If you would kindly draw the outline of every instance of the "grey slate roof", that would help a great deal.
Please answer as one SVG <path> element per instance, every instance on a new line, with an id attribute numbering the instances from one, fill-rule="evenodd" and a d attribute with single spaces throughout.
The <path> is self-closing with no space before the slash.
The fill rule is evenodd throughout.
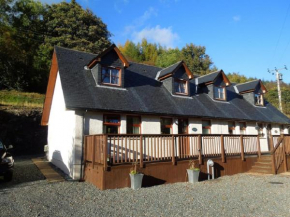
<path id="1" fill-rule="evenodd" d="M 216 78 L 221 72 L 221 70 L 218 71 L 214 72 L 213 72 L 209 74 L 202 76 L 198 77 L 197 80 L 198 84 L 200 84 L 208 82 L 214 81 Z"/>
<path id="2" fill-rule="evenodd" d="M 183 62 L 181 61 L 178 62 L 168 67 L 161 70 L 158 77 L 162 77 L 166 75 L 171 73 L 172 72 L 178 67 L 179 67 L 179 65 Z"/>
<path id="3" fill-rule="evenodd" d="M 238 91 L 238 93 L 239 93 L 249 90 L 255 89 L 260 82 L 260 80 L 255 80 L 241 84 L 237 84 L 236 87 Z"/>
<path id="4" fill-rule="evenodd" d="M 111 89 L 97 86 L 89 70 L 84 70 L 84 66 L 93 59 L 97 55 L 67 49 L 59 47 L 55 47 L 59 69 L 59 73 L 63 90 L 66 106 L 69 109 L 75 109 L 125 112 L 127 113 L 152 114 L 191 117 L 216 118 L 224 119 L 268 122 L 290 124 L 290 120 L 269 103 L 265 101 L 265 107 L 258 107 L 250 104 L 234 91 L 233 85 L 227 88 L 228 94 L 228 102 L 219 102 L 213 100 L 206 94 L 193 95 L 191 98 L 187 97 L 176 97 L 171 95 L 162 84 L 163 83 L 154 79 L 161 68 L 131 62 L 129 67 L 125 69 L 124 75 L 125 77 L 125 90 L 115 89 Z M 191 90 L 195 89 L 194 79 L 190 80 Z"/>

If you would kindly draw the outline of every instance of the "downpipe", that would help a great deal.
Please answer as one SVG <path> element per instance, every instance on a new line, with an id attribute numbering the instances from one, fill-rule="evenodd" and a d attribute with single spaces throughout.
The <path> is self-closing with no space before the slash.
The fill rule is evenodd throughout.
<path id="1" fill-rule="evenodd" d="M 214 163 L 210 158 L 207 162 L 207 168 L 208 180 L 210 180 L 210 167 L 212 167 L 212 179 L 216 178 L 215 177 L 214 172 Z"/>

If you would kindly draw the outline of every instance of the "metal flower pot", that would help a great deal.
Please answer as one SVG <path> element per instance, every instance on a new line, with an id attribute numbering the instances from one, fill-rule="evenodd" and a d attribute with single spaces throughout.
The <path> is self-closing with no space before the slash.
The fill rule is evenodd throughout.
<path id="1" fill-rule="evenodd" d="M 140 174 L 142 173 L 138 174 L 128 174 L 130 175 L 131 185 L 131 189 L 135 190 L 141 188 L 142 186 L 142 181 L 144 174 Z"/>
<path id="2" fill-rule="evenodd" d="M 196 183 L 198 182 L 200 170 L 197 170 L 187 169 L 188 179 L 189 182 L 192 183 Z"/>

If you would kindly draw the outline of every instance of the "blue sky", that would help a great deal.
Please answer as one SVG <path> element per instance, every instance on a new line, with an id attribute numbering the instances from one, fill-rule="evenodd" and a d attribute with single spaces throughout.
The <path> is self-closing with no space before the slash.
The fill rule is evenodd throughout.
<path id="1" fill-rule="evenodd" d="M 151 42 L 159 43 L 168 47 L 177 47 L 181 48 L 188 43 L 192 43 L 205 46 L 209 55 L 212 59 L 214 63 L 219 69 L 223 69 L 226 73 L 237 72 L 242 75 L 254 77 L 261 79 L 274 80 L 275 76 L 267 72 L 267 69 L 282 68 L 286 65 L 289 67 L 289 71 L 281 71 L 285 82 L 290 84 L 290 1 L 284 0 L 231 0 L 131 0 L 76 0 L 85 8 L 89 8 L 107 24 L 110 32 L 114 35 L 111 39 L 116 44 L 123 43 L 128 39 L 136 42 L 140 41 L 144 36 Z M 58 0 L 43 0 L 43 2 L 58 2 Z"/>

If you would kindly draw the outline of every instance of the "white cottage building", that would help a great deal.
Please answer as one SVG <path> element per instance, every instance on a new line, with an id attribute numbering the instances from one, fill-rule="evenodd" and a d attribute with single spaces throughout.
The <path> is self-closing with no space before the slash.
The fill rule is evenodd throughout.
<path id="1" fill-rule="evenodd" d="M 195 135 L 208 136 L 236 136 L 256 136 L 259 141 L 259 154 L 271 151 L 271 141 L 277 142 L 281 134 L 289 134 L 290 119 L 264 99 L 264 95 L 267 91 L 261 80 L 256 80 L 242 84 L 232 84 L 222 70 L 203 76 L 196 75 L 188 69 L 185 62 L 181 61 L 164 69 L 139 63 L 128 62 L 114 44 L 106 50 L 97 55 L 55 46 L 42 119 L 42 125 L 48 125 L 48 132 L 49 160 L 74 179 L 78 180 L 84 177 L 85 161 L 88 155 L 84 150 L 88 151 L 84 146 L 86 135 L 107 135 L 112 139 L 111 135 L 139 135 L 142 139 L 137 143 L 141 150 L 146 151 L 146 145 L 143 137 L 152 135 L 173 136 L 175 140 L 179 136 L 186 135 L 186 149 L 182 150 L 189 157 L 193 149 L 191 146 Z M 105 156 L 116 157 L 115 161 L 125 158 L 125 151 L 121 155 L 115 154 L 115 150 L 125 148 L 118 144 L 111 153 L 113 148 L 109 148 Z M 172 158 L 177 158 L 182 151 L 180 147 L 170 154 Z M 139 160 L 145 158 L 151 154 L 141 154 L 132 159 Z M 205 147 L 195 149 L 202 155 L 206 156 Z M 230 154 L 227 149 L 218 147 L 225 155 Z M 106 163 L 103 158 L 101 163 L 110 164 L 110 159 Z M 179 137 L 176 148 L 181 142 Z M 98 157 L 97 148 L 94 152 Z M 120 143 L 126 140 L 118 139 Z M 209 146 L 208 153 L 213 146 Z M 200 140 L 205 145 L 206 141 Z M 150 152 L 153 148 L 147 148 Z"/>

